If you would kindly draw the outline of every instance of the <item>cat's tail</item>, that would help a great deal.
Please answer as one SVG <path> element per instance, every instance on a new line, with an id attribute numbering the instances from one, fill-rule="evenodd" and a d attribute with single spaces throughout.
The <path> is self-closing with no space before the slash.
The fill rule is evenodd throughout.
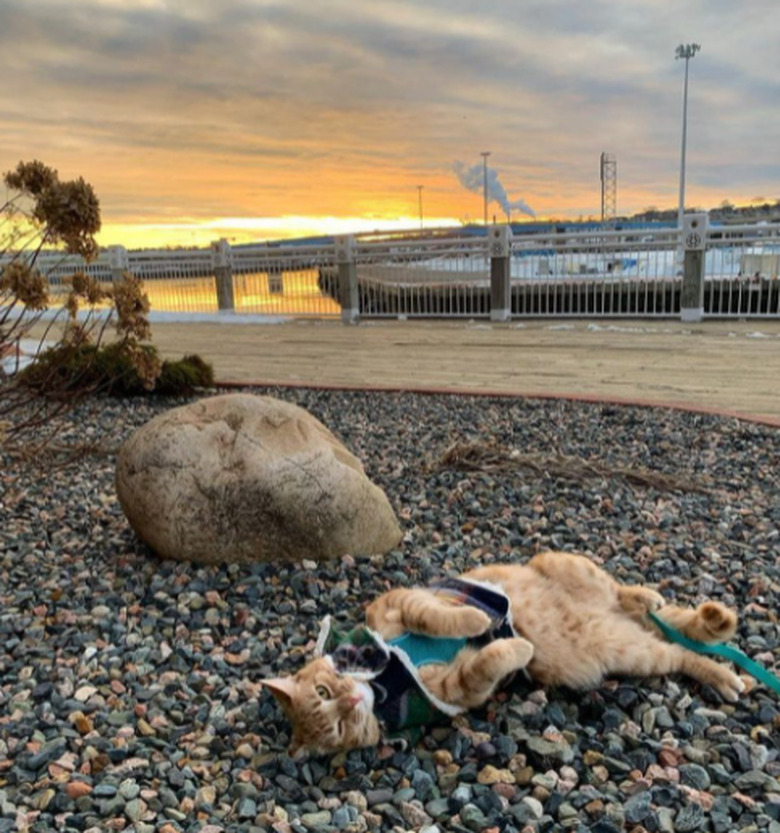
<path id="1" fill-rule="evenodd" d="M 679 607 L 675 605 L 665 605 L 657 611 L 657 615 L 665 622 L 679 631 L 688 638 L 700 642 L 711 644 L 729 641 L 735 635 L 738 621 L 737 614 L 729 608 L 719 602 L 713 601 L 708 601 L 701 604 L 695 609 Z"/>

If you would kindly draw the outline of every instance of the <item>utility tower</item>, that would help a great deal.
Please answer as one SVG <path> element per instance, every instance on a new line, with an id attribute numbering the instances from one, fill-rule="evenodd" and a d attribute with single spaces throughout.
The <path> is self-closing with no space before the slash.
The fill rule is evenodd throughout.
<path id="1" fill-rule="evenodd" d="M 600 159 L 601 201 L 601 219 L 603 223 L 613 222 L 617 215 L 617 164 L 616 155 L 602 152 Z"/>

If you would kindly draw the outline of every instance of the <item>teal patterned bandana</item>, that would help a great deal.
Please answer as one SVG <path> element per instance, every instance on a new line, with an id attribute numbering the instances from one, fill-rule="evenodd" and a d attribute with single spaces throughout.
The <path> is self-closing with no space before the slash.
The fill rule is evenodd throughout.
<path id="1" fill-rule="evenodd" d="M 330 656 L 337 671 L 368 682 L 374 693 L 376 715 L 391 733 L 443 722 L 464 711 L 462 707 L 444 702 L 428 690 L 420 678 L 417 668 L 430 663 L 450 663 L 466 644 L 481 647 L 494 639 L 516 636 L 511 621 L 509 599 L 500 588 L 455 578 L 444 580 L 430 587 L 438 594 L 446 595 L 456 604 L 468 604 L 479 608 L 490 616 L 493 625 L 485 635 L 476 639 L 432 637 L 418 634 L 406 633 L 388 642 L 364 625 L 348 631 L 340 631 L 327 616 L 323 623 L 317 647 L 318 653 Z"/>

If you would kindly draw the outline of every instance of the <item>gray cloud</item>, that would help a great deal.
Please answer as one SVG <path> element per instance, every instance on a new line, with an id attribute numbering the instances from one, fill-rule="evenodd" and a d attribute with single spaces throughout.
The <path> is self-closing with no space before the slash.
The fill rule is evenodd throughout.
<path id="1" fill-rule="evenodd" d="M 587 4 L 570 0 L 498 0 L 479 9 L 469 0 L 376 0 L 358 5 L 350 0 L 257 2 L 237 0 L 133 4 L 100 0 L 6 0 L 0 7 L 0 68 L 6 81 L 0 92 L 5 137 L 0 139 L 0 161 L 5 169 L 27 153 L 16 141 L 28 132 L 35 150 L 74 153 L 79 142 L 143 155 L 149 150 L 216 159 L 261 191 L 265 165 L 315 171 L 330 165 L 342 170 L 407 169 L 411 180 L 449 172 L 451 159 L 464 159 L 464 170 L 477 163 L 480 149 L 491 147 L 493 164 L 506 182 L 521 183 L 530 204 L 553 201 L 563 213 L 572 192 L 592 191 L 591 211 L 597 207 L 597 158 L 602 149 L 618 154 L 620 193 L 655 190 L 657 204 L 675 202 L 683 68 L 673 55 L 677 43 L 696 39 L 704 48 L 691 64 L 689 189 L 743 193 L 779 190 L 780 164 L 774 160 L 780 125 L 772 116 L 780 88 L 776 44 L 777 0 L 735 4 L 712 0 L 593 0 Z M 131 195 L 121 192 L 115 199 L 131 206 Z"/>

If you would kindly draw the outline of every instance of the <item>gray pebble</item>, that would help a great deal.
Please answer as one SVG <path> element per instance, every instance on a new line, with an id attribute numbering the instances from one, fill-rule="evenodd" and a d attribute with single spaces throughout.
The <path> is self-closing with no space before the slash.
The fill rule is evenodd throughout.
<path id="1" fill-rule="evenodd" d="M 465 720 L 476 736 L 447 724 L 430 728 L 407 751 L 367 751 L 295 762 L 284 755 L 290 730 L 275 700 L 255 686 L 258 680 L 297 669 L 324 613 L 333 612 L 346 627 L 389 583 L 422 584 L 493 561 L 521 561 L 544 547 L 589 551 L 617 581 L 661 583 L 670 603 L 698 605 L 700 589 L 741 612 L 736 644 L 754 653 L 780 651 L 780 630 L 760 611 L 780 609 L 777 551 L 780 525 L 780 491 L 776 476 L 777 430 L 731 419 L 664 410 L 556 401 L 288 389 L 266 391 L 309 409 L 353 449 L 393 504 L 408 533 L 395 551 L 378 558 L 351 557 L 322 563 L 203 566 L 158 561 L 134 538 L 115 499 L 113 459 L 90 455 L 71 468 L 13 479 L 0 449 L 0 565 L 4 591 L 0 630 L 1 696 L 16 709 L 13 728 L 0 739 L 0 757 L 12 764 L 2 770 L 0 825 L 36 802 L 43 810 L 37 826 L 54 825 L 55 813 L 78 813 L 73 828 L 88 829 L 111 817 L 136 817 L 134 833 L 150 833 L 168 821 L 185 831 L 194 823 L 189 801 L 197 802 L 198 824 L 252 833 L 271 812 L 287 812 L 290 830 L 308 833 L 303 817 L 337 829 L 454 827 L 450 818 L 462 809 L 460 833 L 481 826 L 548 831 L 583 828 L 609 833 L 640 825 L 668 833 L 690 824 L 724 833 L 739 826 L 769 833 L 780 821 L 772 796 L 780 792 L 774 737 L 778 707 L 761 686 L 732 704 L 722 704 L 714 691 L 685 678 L 608 681 L 591 693 L 516 686 Z M 573 480 L 530 469 L 467 471 L 432 464 L 454 439 L 490 441 L 525 454 L 555 447 L 561 454 L 634 472 L 645 469 L 694 480 L 711 491 L 696 492 L 630 483 L 621 475 Z M 134 428 L 174 404 L 167 400 L 100 400 L 76 411 L 64 436 L 104 438 L 114 447 Z M 647 772 L 671 737 L 679 744 L 681 785 L 713 794 L 712 811 L 691 809 L 684 789 L 660 779 L 647 790 L 652 800 L 625 793 L 631 771 Z M 73 802 L 60 785 L 42 783 L 60 757 L 94 788 Z M 477 780 L 485 765 L 509 769 L 519 782 L 495 789 Z M 734 805 L 729 796 L 738 788 L 756 802 L 756 810 Z M 556 791 L 561 781 L 578 781 L 566 796 Z M 542 737 L 551 724 L 566 740 Z M 452 761 L 434 762 L 435 750 L 446 750 Z"/>
<path id="2" fill-rule="evenodd" d="M 679 833 L 691 833 L 695 831 L 701 830 L 704 822 L 704 812 L 699 804 L 691 802 L 679 810 L 674 821 L 675 830 Z"/>

